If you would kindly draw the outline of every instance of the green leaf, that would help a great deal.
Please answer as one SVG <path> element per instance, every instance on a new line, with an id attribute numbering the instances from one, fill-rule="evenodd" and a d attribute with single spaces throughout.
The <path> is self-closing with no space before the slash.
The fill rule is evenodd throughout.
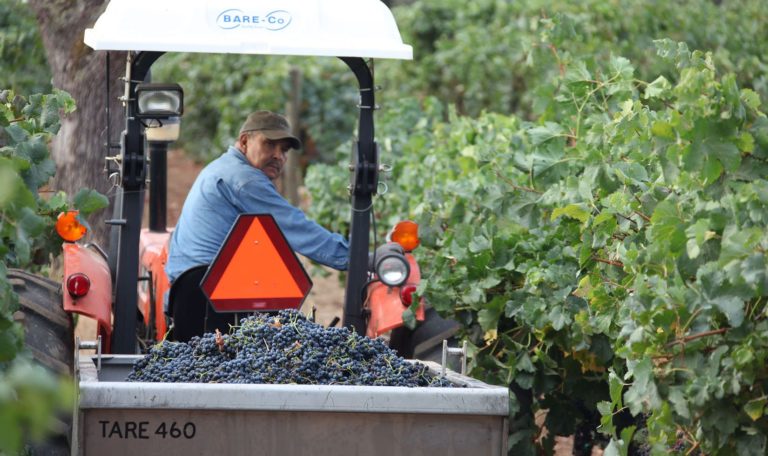
<path id="1" fill-rule="evenodd" d="M 413 310 L 410 307 L 403 311 L 402 316 L 404 324 L 407 328 L 412 330 L 416 328 L 417 322 L 416 316 Z"/>
<path id="2" fill-rule="evenodd" d="M 636 428 L 635 424 L 624 428 L 621 432 L 621 438 L 620 442 L 622 443 L 621 452 L 622 456 L 628 456 L 630 444 L 631 443 L 633 434 L 635 433 Z"/>
<path id="3" fill-rule="evenodd" d="M 742 456 L 763 456 L 766 454 L 767 446 L 767 440 L 765 435 L 761 433 L 758 433 L 754 435 L 742 435 L 737 437 L 735 454 Z"/>
<path id="4" fill-rule="evenodd" d="M 81 189 L 75 196 L 73 202 L 75 208 L 80 211 L 81 215 L 87 215 L 104 208 L 108 206 L 109 202 L 106 196 L 94 190 L 88 189 Z"/>
<path id="5" fill-rule="evenodd" d="M 485 332 L 497 329 L 499 320 L 505 309 L 505 300 L 501 297 L 498 296 L 489 303 L 487 307 L 478 312 L 478 322 L 484 332 Z"/>
<path id="6" fill-rule="evenodd" d="M 621 445 L 622 447 L 623 442 L 618 442 L 612 438 L 609 443 L 605 448 L 603 452 L 603 456 L 624 456 L 620 451 Z"/>
<path id="7" fill-rule="evenodd" d="M 552 328 L 558 331 L 562 329 L 567 325 L 571 323 L 571 315 L 564 311 L 563 306 L 555 306 L 551 311 L 549 316 L 552 323 Z"/>
<path id="8" fill-rule="evenodd" d="M 28 207 L 23 207 L 21 213 L 21 215 L 17 221 L 17 230 L 22 231 L 26 237 L 35 237 L 41 235 L 46 226 L 44 218 L 36 213 L 35 213 L 33 209 Z"/>
<path id="9" fill-rule="evenodd" d="M 741 263 L 742 268 L 740 274 L 748 285 L 753 286 L 759 289 L 763 289 L 765 283 L 767 268 L 765 255 L 761 253 L 756 253 L 751 255 Z"/>
<path id="10" fill-rule="evenodd" d="M 636 415 L 644 410 L 652 410 L 658 408 L 661 404 L 661 399 L 659 395 L 657 387 L 653 378 L 651 360 L 647 358 L 637 362 L 627 363 L 631 365 L 630 372 L 634 378 L 634 381 L 624 394 L 624 402 L 629 408 L 631 415 Z"/>
<path id="11" fill-rule="evenodd" d="M 520 354 L 517 360 L 516 366 L 517 370 L 532 373 L 536 372 L 534 365 L 531 360 L 530 356 L 526 352 Z"/>
<path id="12" fill-rule="evenodd" d="M 651 234 L 653 241 L 667 241 L 670 243 L 671 251 L 675 253 L 679 252 L 686 243 L 684 227 L 676 205 L 672 201 L 664 200 L 657 205 L 651 217 L 652 230 Z"/>
<path id="13" fill-rule="evenodd" d="M 725 228 L 722 237 L 719 264 L 723 266 L 734 260 L 743 260 L 755 252 L 756 248 L 762 237 L 763 230 L 759 228 L 740 229 L 737 225 L 731 224 Z"/>
<path id="14" fill-rule="evenodd" d="M 611 55 L 609 63 L 613 75 L 618 76 L 622 79 L 627 80 L 632 80 L 634 72 L 634 68 L 628 59 L 624 57 Z"/>
<path id="15" fill-rule="evenodd" d="M 647 85 L 644 94 L 644 99 L 659 98 L 666 98 L 670 91 L 671 85 L 667 79 L 663 76 L 658 76 L 654 81 Z M 670 130 L 671 132 L 671 125 Z"/>
<path id="16" fill-rule="evenodd" d="M 25 141 L 30 137 L 30 133 L 18 124 L 12 124 L 4 129 L 11 140 L 11 145 L 17 144 L 21 143 Z"/>
<path id="17" fill-rule="evenodd" d="M 607 221 L 614 220 L 615 220 L 616 215 L 612 213 L 607 211 L 602 211 L 596 216 L 594 218 L 592 222 L 592 226 L 595 227 Z"/>
<path id="18" fill-rule="evenodd" d="M 709 184 L 714 182 L 722 175 L 723 169 L 721 162 L 714 160 L 706 160 L 701 171 L 704 182 Z"/>
<path id="19" fill-rule="evenodd" d="M 752 153 L 755 148 L 755 139 L 751 134 L 747 132 L 743 132 L 739 137 L 737 141 L 737 145 L 740 151 L 747 153 Z"/>
<path id="20" fill-rule="evenodd" d="M 720 296 L 713 299 L 712 303 L 722 312 L 726 315 L 730 325 L 733 327 L 739 327 L 743 323 L 744 317 L 745 302 L 741 298 L 733 296 Z"/>
<path id="21" fill-rule="evenodd" d="M 618 163 L 614 169 L 618 174 L 626 180 L 632 181 L 635 183 L 643 183 L 648 181 L 649 177 L 647 171 L 641 164 L 632 162 L 634 163 Z"/>
<path id="22" fill-rule="evenodd" d="M 580 204 L 571 204 L 564 207 L 559 207 L 554 209 L 551 216 L 551 220 L 555 220 L 559 217 L 563 215 L 578 220 L 583 223 L 585 223 L 589 220 L 590 213 L 584 205 Z"/>
<path id="23" fill-rule="evenodd" d="M 0 332 L 0 362 L 8 362 L 14 358 L 22 345 L 22 339 L 18 333 L 18 331 L 6 330 Z"/>
<path id="24" fill-rule="evenodd" d="M 18 194 L 24 191 L 28 192 L 21 178 L 10 160 L 0 157 L 0 209 L 4 209 L 18 198 Z"/>
<path id="25" fill-rule="evenodd" d="M 760 97 L 757 93 L 750 89 L 741 89 L 741 98 L 745 105 L 754 111 L 757 111 L 760 106 L 761 102 Z"/>
<path id="26" fill-rule="evenodd" d="M 655 136 L 667 139 L 675 139 L 675 133 L 674 128 L 669 122 L 658 120 L 653 123 L 651 127 L 651 133 Z"/>
<path id="27" fill-rule="evenodd" d="M 690 418 L 690 411 L 688 406 L 688 402 L 685 396 L 684 392 L 684 388 L 679 386 L 674 386 L 676 387 L 671 387 L 668 396 L 669 401 L 671 402 L 674 408 L 675 413 L 679 415 L 684 418 Z"/>
<path id="28" fill-rule="evenodd" d="M 487 250 L 491 249 L 491 241 L 484 236 L 475 236 L 470 242 L 468 246 L 470 252 L 475 253 L 481 252 Z"/>
<path id="29" fill-rule="evenodd" d="M 612 370 L 609 375 L 609 394 L 612 403 L 615 408 L 622 408 L 622 393 L 624 385 L 620 378 L 615 374 Z"/>
<path id="30" fill-rule="evenodd" d="M 709 137 L 701 141 L 693 144 L 692 153 L 701 155 L 705 159 L 705 163 L 716 159 L 722 166 L 722 168 L 730 172 L 735 171 L 738 167 L 741 161 L 741 155 L 739 149 L 736 144 L 723 138 L 717 137 Z"/>
<path id="31" fill-rule="evenodd" d="M 545 122 L 545 124 L 531 128 L 527 131 L 533 145 L 539 145 L 551 139 L 562 136 L 564 132 L 563 127 L 556 123 L 552 122 Z"/>

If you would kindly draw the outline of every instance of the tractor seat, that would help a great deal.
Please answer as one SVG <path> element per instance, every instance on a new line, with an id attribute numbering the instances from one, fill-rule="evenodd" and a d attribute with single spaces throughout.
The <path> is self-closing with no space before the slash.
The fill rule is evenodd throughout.
<path id="1" fill-rule="evenodd" d="M 169 292 L 168 313 L 173 322 L 173 328 L 169 338 L 181 342 L 186 342 L 195 336 L 201 336 L 207 332 L 213 332 L 218 329 L 225 334 L 229 332 L 229 326 L 237 323 L 237 313 L 219 313 L 214 310 L 201 287 L 201 283 L 210 265 L 205 264 L 193 267 L 183 272 L 172 284 Z"/>

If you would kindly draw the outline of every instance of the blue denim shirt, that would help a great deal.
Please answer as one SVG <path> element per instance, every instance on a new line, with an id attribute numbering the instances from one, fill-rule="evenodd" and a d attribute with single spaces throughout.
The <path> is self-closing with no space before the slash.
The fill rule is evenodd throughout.
<path id="1" fill-rule="evenodd" d="M 225 153 L 204 168 L 195 181 L 185 201 L 178 223 L 171 237 L 169 255 L 165 269 L 171 283 L 184 271 L 194 266 L 212 262 L 238 215 L 242 213 L 269 213 L 274 217 L 291 247 L 299 253 L 319 263 L 341 270 L 347 269 L 349 247 L 347 239 L 338 234 L 334 234 L 307 218 L 305 214 L 282 197 L 267 176 L 259 169 L 252 166 L 238 149 L 231 147 Z"/>

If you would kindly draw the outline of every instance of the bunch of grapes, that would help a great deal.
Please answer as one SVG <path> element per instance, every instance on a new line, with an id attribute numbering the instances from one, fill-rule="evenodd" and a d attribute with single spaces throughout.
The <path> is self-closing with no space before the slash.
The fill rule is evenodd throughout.
<path id="1" fill-rule="evenodd" d="M 409 362 L 400 357 L 381 340 L 361 336 L 345 328 L 327 328 L 310 321 L 300 311 L 284 310 L 273 316 L 262 314 L 242 319 L 239 326 L 231 328 L 231 334 L 209 333 L 193 338 L 187 343 L 165 341 L 152 347 L 146 356 L 137 361 L 128 377 L 128 381 L 145 382 L 245 383 L 392 386 L 433 386 L 448 387 L 454 385 L 446 379 L 432 376 L 424 364 Z"/>

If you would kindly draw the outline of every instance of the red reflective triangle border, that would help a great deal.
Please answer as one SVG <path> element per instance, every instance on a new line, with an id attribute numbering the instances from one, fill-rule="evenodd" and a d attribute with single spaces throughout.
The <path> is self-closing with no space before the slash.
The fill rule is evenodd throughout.
<path id="1" fill-rule="evenodd" d="M 201 287 L 217 312 L 241 312 L 268 311 L 300 308 L 313 285 L 311 280 L 271 214 L 243 214 L 239 215 L 201 283 Z M 282 298 L 265 298 L 251 299 L 247 298 L 231 299 L 211 299 L 212 295 L 234 255 L 250 227 L 257 219 L 264 229 L 304 297 Z"/>

